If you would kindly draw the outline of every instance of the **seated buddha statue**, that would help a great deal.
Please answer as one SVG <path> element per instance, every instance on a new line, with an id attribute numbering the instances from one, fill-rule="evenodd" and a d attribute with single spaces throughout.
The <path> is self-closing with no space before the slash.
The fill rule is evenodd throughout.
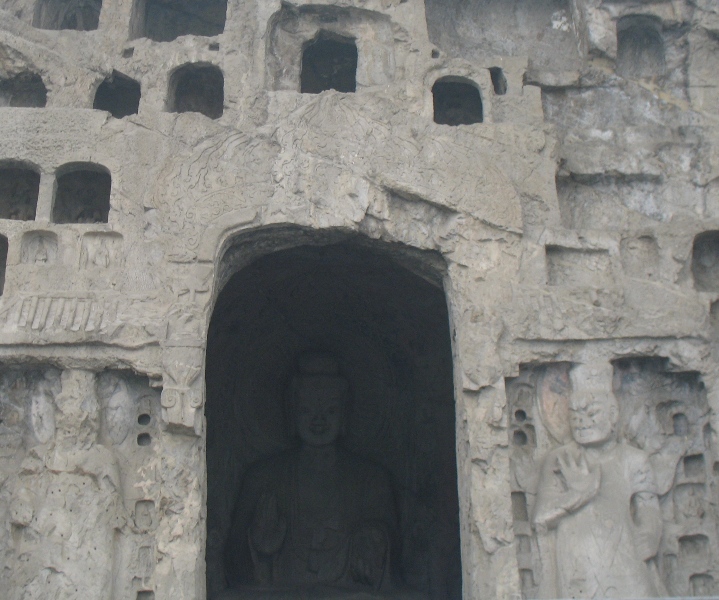
<path id="1" fill-rule="evenodd" d="M 350 393 L 347 380 L 340 376 L 335 361 L 326 357 L 310 356 L 300 360 L 300 373 L 292 382 L 290 398 L 291 423 L 296 444 L 292 449 L 259 461 L 250 467 L 244 476 L 234 513 L 232 527 L 226 548 L 226 576 L 232 590 L 261 589 L 265 591 L 323 589 L 384 593 L 393 587 L 391 565 L 396 551 L 398 532 L 395 501 L 388 472 L 380 466 L 347 450 L 342 444 Z M 244 598 L 240 593 L 226 592 L 222 598 Z"/>

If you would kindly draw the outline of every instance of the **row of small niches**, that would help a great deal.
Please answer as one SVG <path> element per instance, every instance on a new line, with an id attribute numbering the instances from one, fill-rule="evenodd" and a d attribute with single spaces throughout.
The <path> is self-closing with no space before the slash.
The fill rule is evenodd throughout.
<path id="1" fill-rule="evenodd" d="M 300 86 L 300 93 L 316 94 L 332 90 L 344 93 L 356 92 L 357 51 L 353 44 L 335 40 L 320 40 L 305 49 Z M 176 69 L 170 77 L 167 106 L 168 111 L 177 113 L 198 112 L 213 120 L 222 117 L 224 110 L 224 74 L 218 66 L 203 63 L 190 63 Z M 470 125 L 484 122 L 484 111 L 479 86 L 468 78 L 450 76 L 438 79 L 432 89 L 434 100 L 434 122 L 444 125 Z M 141 97 L 140 83 L 115 70 L 97 89 L 92 108 L 108 112 L 119 119 L 138 113 Z M 33 73 L 24 73 L 4 82 L 4 90 L 0 88 L 0 104 L 12 107 L 43 108 L 47 100 L 47 91 L 41 78 Z M 495 94 L 506 94 L 507 82 L 501 67 L 489 69 Z M 324 56 L 340 57 L 339 65 L 322 60 Z"/>
<path id="2" fill-rule="evenodd" d="M 63 224 L 70 223 L 107 223 L 110 207 L 111 175 L 104 167 L 94 164 L 71 164 L 60 167 L 57 172 L 51 219 L 53 223 Z M 23 164 L 7 163 L 0 167 L 0 219 L 27 221 L 35 220 L 40 190 L 40 175 L 35 169 Z"/>

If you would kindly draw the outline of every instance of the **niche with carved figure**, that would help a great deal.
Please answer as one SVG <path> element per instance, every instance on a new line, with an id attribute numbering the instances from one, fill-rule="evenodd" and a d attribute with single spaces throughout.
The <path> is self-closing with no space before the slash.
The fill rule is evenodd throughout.
<path id="1" fill-rule="evenodd" d="M 288 598 L 316 597 L 329 592 L 333 598 L 430 598 L 456 600 L 462 597 L 452 364 L 447 308 L 441 281 L 433 272 L 438 256 L 413 254 L 355 239 L 324 239 L 287 249 L 299 239 L 312 240 L 310 233 L 295 228 L 252 235 L 227 257 L 243 257 L 243 263 L 220 292 L 209 329 L 206 370 L 207 400 L 207 582 L 209 599 L 264 598 L 268 587 Z M 274 514 L 285 525 L 282 539 L 270 540 L 251 527 L 254 520 L 271 521 Z M 275 246 L 279 249 L 246 263 L 247 250 Z"/>
<path id="2" fill-rule="evenodd" d="M 29 72 L 25 72 L 6 78 L 0 78 L 0 107 L 40 108 L 45 107 L 47 100 L 47 90 L 41 77 L 37 74 Z"/>
<path id="3" fill-rule="evenodd" d="M 35 219 L 40 180 L 40 174 L 34 169 L 18 164 L 0 165 L 0 219 L 8 219 L 26 221 Z"/>
<path id="4" fill-rule="evenodd" d="M 506 380 L 510 421 L 511 475 L 516 547 L 524 596 L 528 598 L 605 597 L 623 576 L 624 595 L 630 580 L 636 597 L 692 596 L 698 588 L 713 596 L 719 569 L 719 540 L 716 527 L 717 517 L 713 497 L 718 475 L 711 467 L 712 446 L 709 403 L 700 375 L 694 372 L 670 372 L 667 361 L 660 358 L 626 358 L 613 362 L 613 372 L 602 368 L 599 386 L 582 366 L 560 363 L 521 366 L 519 376 Z M 517 442 L 516 431 L 525 431 L 529 424 L 535 437 L 532 444 Z"/>
<path id="5" fill-rule="evenodd" d="M 224 108 L 224 77 L 222 71 L 216 66 L 202 63 L 185 65 L 174 72 L 170 79 L 168 105 L 169 111 L 178 113 L 193 112 L 200 113 L 212 119 L 216 119 L 222 116 Z"/>
<path id="6" fill-rule="evenodd" d="M 55 263 L 58 256 L 58 239 L 56 233 L 45 231 L 32 231 L 24 234 L 22 238 L 21 247 L 21 259 L 23 264 L 28 264 L 43 265 Z"/>
<path id="7" fill-rule="evenodd" d="M 166 0 L 136 0 L 133 10 L 131 38 L 147 37 L 152 40 L 160 42 L 168 42 L 184 35 L 215 36 L 223 33 L 225 25 L 227 8 L 227 0 L 204 0 L 200 2 L 193 0 L 174 0 L 170 3 Z"/>
<path id="8" fill-rule="evenodd" d="M 41 29 L 88 31 L 98 29 L 99 19 L 102 6 L 102 0 L 38 0 L 35 11 L 33 22 L 34 26 Z"/>
<path id="9" fill-rule="evenodd" d="M 137 114 L 141 97 L 141 88 L 138 82 L 114 70 L 113 73 L 101 83 L 96 92 L 93 104 L 94 109 L 107 111 L 115 118 L 119 119 L 133 114 Z"/>
<path id="10" fill-rule="evenodd" d="M 107 223 L 110 207 L 111 177 L 108 171 L 99 165 L 76 164 L 64 166 L 60 171 L 61 175 L 57 179 L 57 184 L 52 212 L 52 219 L 54 223 Z"/>
<path id="11" fill-rule="evenodd" d="M 666 68 L 664 43 L 661 32 L 661 23 L 658 19 L 647 16 L 638 15 L 624 17 L 617 22 L 617 73 L 627 78 L 649 78 L 663 75 Z"/>
<path id="12" fill-rule="evenodd" d="M 453 126 L 477 124 L 483 122 L 483 109 L 481 97 L 478 87 L 472 82 L 463 78 L 445 77 L 436 82 L 432 88 L 434 111 L 434 123 Z"/>

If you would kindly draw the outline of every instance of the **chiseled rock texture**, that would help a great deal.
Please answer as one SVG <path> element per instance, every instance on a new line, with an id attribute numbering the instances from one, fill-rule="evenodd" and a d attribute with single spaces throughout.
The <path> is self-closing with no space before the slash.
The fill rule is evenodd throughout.
<path id="1" fill-rule="evenodd" d="M 555 554 L 533 522 L 542 459 L 571 441 L 569 396 L 586 392 L 615 395 L 621 413 L 616 435 L 651 465 L 664 535 L 650 560 L 657 593 L 670 596 L 719 595 L 719 6 L 715 0 L 255 0 L 199 3 L 138 0 L 0 0 L 0 435 L 0 595 L 8 600 L 204 600 L 223 589 L 222 550 L 239 481 L 248 464 L 279 449 L 282 392 L 297 353 L 317 347 L 337 354 L 362 405 L 354 448 L 386 464 L 401 492 L 404 579 L 438 600 L 540 597 Z M 321 32 L 329 40 L 353 40 L 357 48 L 356 92 L 300 93 L 303 49 Z M 454 126 L 435 123 L 433 86 L 439 79 L 472 85 L 481 96 L 483 122 Z M 460 531 L 454 564 L 452 534 L 444 548 L 436 540 L 453 527 Z M 442 511 L 458 492 L 458 516 Z"/>

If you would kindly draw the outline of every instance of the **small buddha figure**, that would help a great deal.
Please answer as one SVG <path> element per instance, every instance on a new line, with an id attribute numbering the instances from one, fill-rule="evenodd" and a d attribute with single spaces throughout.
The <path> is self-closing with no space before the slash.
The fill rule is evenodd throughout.
<path id="1" fill-rule="evenodd" d="M 300 374 L 292 383 L 290 409 L 297 445 L 290 450 L 263 460 L 250 467 L 244 478 L 238 498 L 226 553 L 227 578 L 231 586 L 251 586 L 274 590 L 325 587 L 372 592 L 385 591 L 392 586 L 390 567 L 396 545 L 397 527 L 396 508 L 389 475 L 382 467 L 343 448 L 341 438 L 345 429 L 349 388 L 348 382 L 340 376 L 334 360 L 314 355 L 300 360 Z"/>
<path id="2" fill-rule="evenodd" d="M 593 388 L 572 372 L 573 393 L 570 402 L 570 422 L 573 440 L 549 453 L 544 460 L 541 470 L 533 521 L 538 534 L 544 569 L 538 597 L 544 598 L 637 598 L 656 597 L 664 593 L 655 562 L 662 533 L 662 521 L 653 472 L 646 453 L 617 439 L 618 405 L 611 391 Z"/>

